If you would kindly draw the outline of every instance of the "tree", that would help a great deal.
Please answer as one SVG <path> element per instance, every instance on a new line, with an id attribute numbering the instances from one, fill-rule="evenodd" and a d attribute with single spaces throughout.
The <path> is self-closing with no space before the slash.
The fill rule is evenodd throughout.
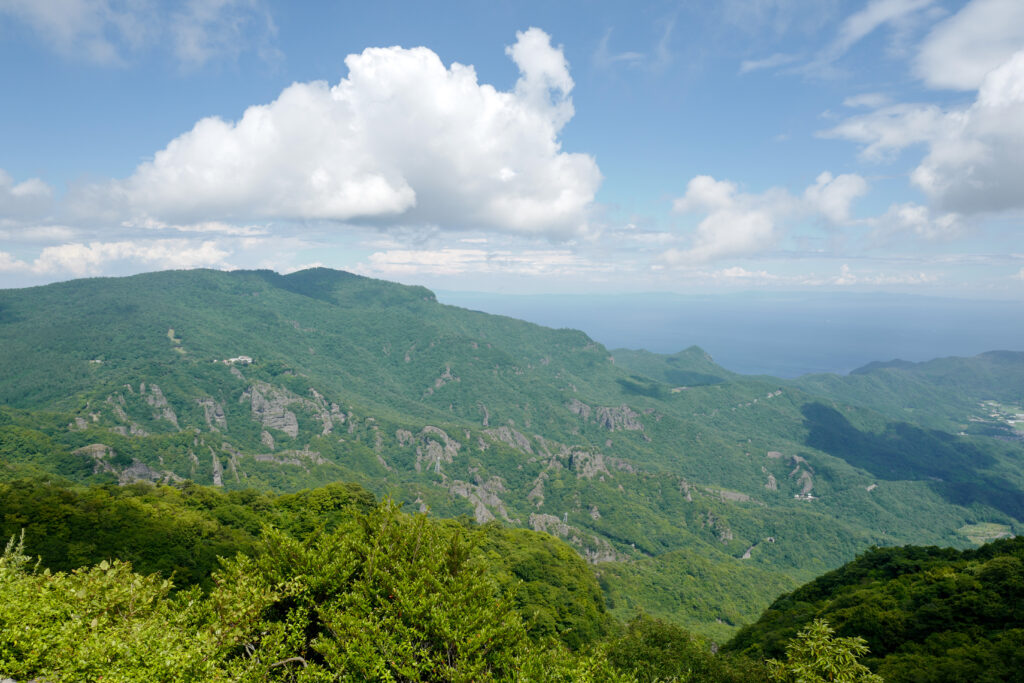
<path id="1" fill-rule="evenodd" d="M 768 661 L 770 677 L 779 683 L 882 683 L 883 679 L 857 660 L 869 651 L 863 637 L 834 637 L 834 631 L 824 619 L 816 619 L 786 646 L 786 662 L 781 662 L 773 659 Z"/>

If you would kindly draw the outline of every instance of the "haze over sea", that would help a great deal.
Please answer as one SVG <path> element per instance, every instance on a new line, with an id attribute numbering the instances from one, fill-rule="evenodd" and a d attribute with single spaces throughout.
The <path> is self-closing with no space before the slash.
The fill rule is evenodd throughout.
<path id="1" fill-rule="evenodd" d="M 659 353 L 672 353 L 697 344 L 728 370 L 746 374 L 765 374 L 787 378 L 818 372 L 846 373 L 872 361 L 904 360 L 921 361 L 948 356 L 970 356 L 990 350 L 1024 350 L 1024 302 L 975 300 L 878 293 L 874 294 L 753 293 L 695 296 L 665 294 L 585 295 L 523 295 L 438 291 L 440 302 L 519 318 L 547 326 L 579 328 L 609 348 L 640 348 Z"/>

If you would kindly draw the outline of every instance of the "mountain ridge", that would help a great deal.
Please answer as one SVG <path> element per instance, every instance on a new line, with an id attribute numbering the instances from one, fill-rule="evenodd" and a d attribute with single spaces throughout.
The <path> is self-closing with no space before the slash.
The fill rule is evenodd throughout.
<path id="1" fill-rule="evenodd" d="M 327 268 L 282 275 L 265 271 L 181 271 L 0 291 L 0 342 L 8 351 L 0 361 L 0 428 L 8 467 L 51 471 L 83 483 L 193 480 L 204 484 L 288 492 L 342 479 L 436 513 L 547 531 L 567 541 L 599 568 L 607 596 L 621 617 L 640 607 L 720 638 L 753 617 L 775 594 L 851 558 L 866 546 L 917 542 L 971 545 L 961 528 L 983 523 L 1018 528 L 1020 519 L 977 498 L 951 501 L 949 492 L 926 479 L 879 479 L 828 445 L 828 437 L 813 443 L 805 406 L 823 403 L 864 434 L 884 433 L 886 416 L 832 379 L 823 393 L 799 382 L 731 374 L 694 346 L 671 356 L 607 349 L 578 330 L 560 330 L 440 304 L 428 289 L 388 283 Z M 977 448 L 986 456 L 969 476 L 1006 476 L 1013 496 L 1024 486 L 1020 446 L 988 435 L 952 435 L 956 449 Z M 697 585 L 714 598 L 696 607 L 687 597 Z"/>

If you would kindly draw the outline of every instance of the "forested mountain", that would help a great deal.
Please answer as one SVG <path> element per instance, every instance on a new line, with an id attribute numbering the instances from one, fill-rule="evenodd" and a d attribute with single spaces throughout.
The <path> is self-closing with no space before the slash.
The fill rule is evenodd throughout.
<path id="1" fill-rule="evenodd" d="M 864 637 L 870 650 L 865 662 L 890 682 L 975 681 L 987 682 L 1020 680 L 1024 659 L 1024 539 L 1019 537 L 991 543 L 976 550 L 958 551 L 950 548 L 918 547 L 876 549 L 776 600 L 757 622 L 741 630 L 725 649 L 760 656 L 781 656 L 789 639 L 815 619 L 825 618 L 841 636 Z"/>
<path id="2" fill-rule="evenodd" d="M 568 543 L 593 565 L 605 603 L 615 617 L 630 618 L 639 608 L 721 640 L 755 618 L 775 596 L 847 561 L 872 545 L 932 544 L 962 547 L 1017 532 L 1024 515 L 1024 448 L 1012 423 L 1020 408 L 1024 358 L 1007 352 L 906 367 L 871 368 L 850 377 L 810 377 L 795 381 L 740 376 L 721 368 L 697 347 L 669 356 L 622 350 L 611 352 L 579 331 L 552 329 L 437 303 L 431 291 L 315 268 L 285 276 L 266 271 L 191 271 L 84 280 L 0 293 L 0 477 L 8 481 L 57 477 L 75 485 L 125 485 L 124 492 L 39 493 L 72 518 L 91 496 L 157 527 L 164 494 L 130 492 L 134 482 L 193 483 L 222 489 L 226 496 L 274 496 L 342 481 L 432 515 L 548 532 Z M 258 530 L 242 510 L 218 504 L 218 517 L 198 524 L 209 557 L 254 543 Z M 103 539 L 66 530 L 72 541 L 60 570 L 104 556 Z M 18 512 L 4 504 L 4 532 L 37 523 L 37 512 Z M 26 535 L 26 553 L 46 556 L 57 532 Z M 267 522 L 287 526 L 296 522 L 269 501 Z M 203 569 L 175 564 L 179 576 L 202 586 Z"/>

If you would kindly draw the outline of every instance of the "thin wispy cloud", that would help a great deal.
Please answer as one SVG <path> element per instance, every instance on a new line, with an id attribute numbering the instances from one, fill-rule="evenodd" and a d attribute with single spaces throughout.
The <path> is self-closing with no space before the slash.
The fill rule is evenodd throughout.
<path id="1" fill-rule="evenodd" d="M 59 3 L 40 0 L 0 0 L 0 20 L 25 26 L 49 49 L 71 60 L 79 60 L 96 65 L 126 67 L 144 53 L 164 47 L 185 67 L 195 68 L 220 59 L 235 60 L 244 51 L 252 49 L 265 59 L 276 58 L 281 54 L 274 44 L 276 29 L 269 9 L 263 0 L 189 0 L 180 4 L 149 0 L 63 0 Z"/>

